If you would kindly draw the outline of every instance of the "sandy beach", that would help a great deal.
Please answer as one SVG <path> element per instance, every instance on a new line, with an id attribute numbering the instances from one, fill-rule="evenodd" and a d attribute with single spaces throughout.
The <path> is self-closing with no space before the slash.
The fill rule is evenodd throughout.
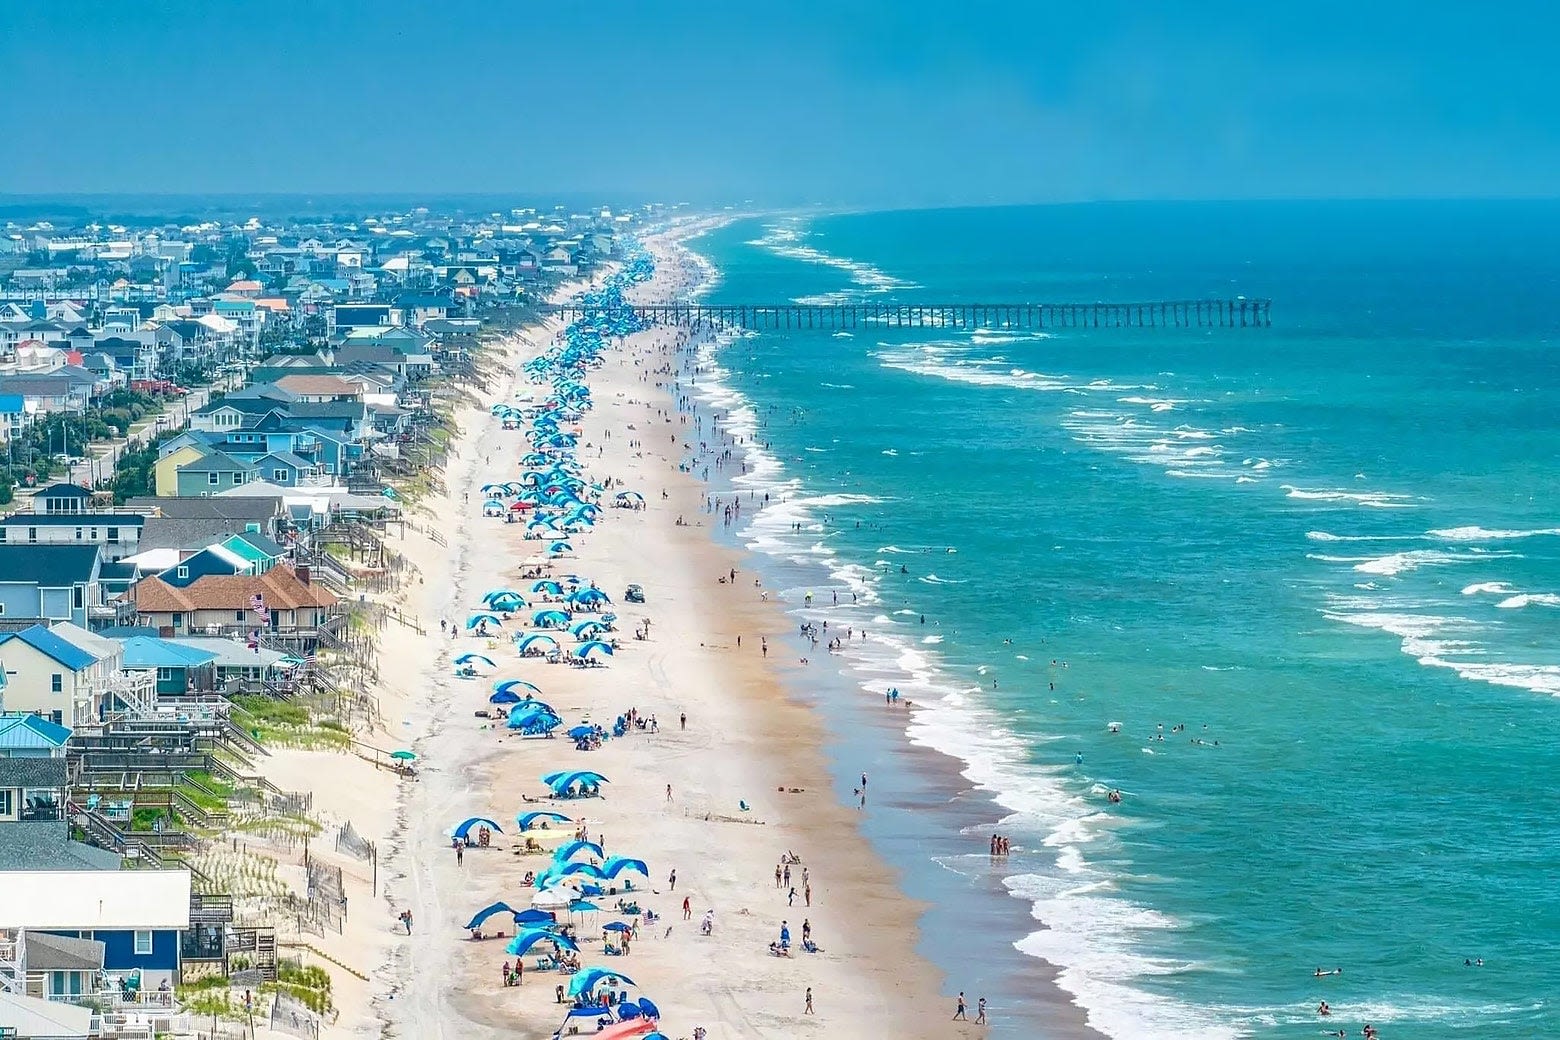
<path id="1" fill-rule="evenodd" d="M 611 509 L 552 570 L 586 576 L 616 600 L 621 649 L 605 667 L 584 669 L 518 657 L 511 640 L 439 635 L 438 618 L 458 626 L 490 587 L 530 587 L 516 576 L 539 558 L 543 543 L 521 538 L 524 527 L 478 516 L 483 482 L 516 478 L 526 441 L 480 409 L 469 409 L 446 475 L 448 494 L 431 508 L 442 519 L 447 545 L 413 534 L 400 547 L 425 575 L 408 604 L 424 618 L 428 634 L 388 632 L 381 671 L 415 688 L 383 705 L 387 720 L 420 756 L 418 779 L 403 782 L 395 836 L 379 865 L 387 899 L 369 941 L 386 952 L 371 984 L 375 1003 L 395 1036 L 551 1035 L 565 1017 L 553 989 L 564 977 L 527 970 L 520 986 L 502 985 L 503 940 L 472 941 L 463 926 L 474 911 L 500 899 L 523 909 L 533 896 L 522 876 L 547 866 L 549 855 L 518 855 L 514 820 L 522 809 L 563 808 L 608 850 L 646 860 L 651 876 L 638 902 L 660 915 L 623 957 L 603 958 L 596 928 L 623 915 L 603 912 L 581 923 L 582 961 L 622 970 L 660 1007 L 668 1036 L 753 1037 L 977 1034 L 979 1027 L 944 1024 L 951 1013 L 938 971 L 914 953 L 919 907 L 900 894 L 894 871 L 872 853 L 857 829 L 856 811 L 836 803 L 829 789 L 819 721 L 780 686 L 781 663 L 762 650 L 790 627 L 776 603 L 766 601 L 736 552 L 715 546 L 704 527 L 703 488 L 678 468 L 687 431 L 649 373 L 672 347 L 673 331 L 652 329 L 629 338 L 588 379 L 596 406 L 585 414 L 578 453 L 589 475 L 644 494 L 644 510 Z M 494 678 L 533 681 L 570 726 L 585 719 L 606 725 L 629 708 L 658 722 L 658 732 L 633 733 L 582 753 L 567 739 L 521 738 L 484 716 Z M 534 806 L 524 800 L 548 794 L 540 775 L 565 768 L 597 770 L 608 778 L 603 798 Z M 447 831 L 469 816 L 492 817 L 506 828 L 490 847 L 454 854 Z M 530 329 L 505 345 L 506 372 L 537 353 L 557 329 Z M 452 656 L 469 649 L 490 655 L 499 667 L 475 681 L 453 676 Z M 769 952 L 784 923 L 798 939 L 805 926 L 822 952 L 779 958 Z M 684 274 L 673 267 L 637 290 L 645 298 L 670 297 Z M 797 855 L 789 886 L 776 887 L 775 869 L 787 852 Z M 523 383 L 518 374 L 483 404 L 511 399 Z M 644 587 L 644 605 L 621 602 L 628 582 Z M 514 926 L 501 914 L 484 927 L 514 935 Z M 701 936 L 699 922 L 713 909 L 713 935 Z M 397 918 L 404 909 L 414 916 L 411 937 Z M 813 992 L 815 1014 L 804 1014 L 807 989 Z M 629 635 L 649 620 L 648 640 Z M 610 911 L 617 896 L 597 898 Z"/>

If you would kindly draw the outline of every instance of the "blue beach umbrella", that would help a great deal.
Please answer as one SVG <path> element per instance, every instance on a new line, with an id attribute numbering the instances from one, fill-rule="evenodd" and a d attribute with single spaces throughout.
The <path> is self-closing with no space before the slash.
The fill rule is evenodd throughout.
<path id="1" fill-rule="evenodd" d="M 605 861 L 602 868 L 603 876 L 608 879 L 615 878 L 625 871 L 634 871 L 646 877 L 649 876 L 648 866 L 643 860 L 634 858 L 618 856 L 612 856 Z"/>
<path id="2" fill-rule="evenodd" d="M 490 612 L 475 612 L 468 616 L 465 626 L 468 630 L 477 628 L 485 622 L 491 626 L 503 627 L 503 619 L 497 614 Z"/>
<path id="3" fill-rule="evenodd" d="M 522 955 L 538 943 L 545 942 L 556 943 L 562 949 L 577 952 L 579 948 L 575 942 L 559 933 L 544 929 L 529 929 L 521 932 L 506 944 L 505 952 L 512 955 Z"/>
<path id="4" fill-rule="evenodd" d="M 545 608 L 532 613 L 532 624 L 538 627 L 553 628 L 559 628 L 565 626 L 570 620 L 570 615 L 565 611 L 554 608 Z"/>
<path id="5" fill-rule="evenodd" d="M 595 727 L 588 725 L 578 725 L 568 730 L 566 735 L 572 739 L 577 740 L 583 739 L 590 736 L 595 732 Z"/>
<path id="6" fill-rule="evenodd" d="M 565 593 L 562 586 L 557 580 L 537 580 L 531 587 L 531 593 L 540 593 L 557 596 L 561 596 Z"/>

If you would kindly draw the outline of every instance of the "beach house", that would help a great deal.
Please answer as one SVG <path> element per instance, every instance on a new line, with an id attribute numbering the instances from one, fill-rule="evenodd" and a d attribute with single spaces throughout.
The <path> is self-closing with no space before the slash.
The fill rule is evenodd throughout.
<path id="1" fill-rule="evenodd" d="M 99 580 L 102 561 L 101 547 L 95 544 L 69 545 L 11 544 L 0 545 L 0 622 L 10 625 L 31 621 L 68 620 L 90 629 L 92 619 L 103 620 L 112 613 L 105 609 Z"/>
<path id="2" fill-rule="evenodd" d="M 94 544 L 100 546 L 104 562 L 117 561 L 138 551 L 140 534 L 145 517 L 129 512 L 102 513 L 27 513 L 23 512 L 0 518 L 0 545 L 73 545 Z"/>

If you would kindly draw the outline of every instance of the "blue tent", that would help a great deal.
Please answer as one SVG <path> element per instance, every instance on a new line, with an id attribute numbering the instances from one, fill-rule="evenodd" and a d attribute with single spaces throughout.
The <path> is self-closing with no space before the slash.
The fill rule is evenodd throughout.
<path id="1" fill-rule="evenodd" d="M 551 811 L 534 811 L 517 815 L 516 819 L 519 830 L 523 832 L 528 830 L 538 823 L 552 822 L 567 823 L 572 822 L 572 818 L 566 815 Z"/>
<path id="2" fill-rule="evenodd" d="M 556 794 L 564 794 L 577 784 L 583 787 L 597 787 L 601 784 L 610 782 L 601 774 L 591 771 L 577 771 L 558 776 L 551 780 L 543 779 Z"/>
<path id="3" fill-rule="evenodd" d="M 568 541 L 556 541 L 549 545 L 548 550 L 550 553 L 559 554 L 573 552 L 573 547 Z"/>
<path id="4" fill-rule="evenodd" d="M 598 879 L 604 879 L 605 875 L 601 868 L 591 863 L 569 863 L 559 867 L 553 872 L 555 877 L 565 877 L 577 874 L 583 874 Z"/>
<path id="5" fill-rule="evenodd" d="M 647 998 L 641 997 L 638 1002 L 642 1013 L 645 1017 L 652 1018 L 660 1018 L 660 1013 L 658 1007 Z M 649 1040 L 649 1036 L 641 1039 L 644 1040 Z M 661 1036 L 658 1033 L 650 1036 Z M 662 1040 L 666 1040 L 663 1036 Z"/>
<path id="6" fill-rule="evenodd" d="M 497 666 L 491 659 L 484 655 L 471 652 L 467 652 L 461 654 L 454 658 L 455 665 L 475 664 L 480 663 L 492 668 Z"/>
<path id="7" fill-rule="evenodd" d="M 532 624 L 538 627 L 551 628 L 558 628 L 567 625 L 571 616 L 565 611 L 557 609 L 541 609 L 532 613 Z"/>
<path id="8" fill-rule="evenodd" d="M 602 622 L 592 619 L 586 619 L 575 622 L 569 629 L 570 633 L 581 641 L 589 640 L 606 627 Z"/>
<path id="9" fill-rule="evenodd" d="M 515 704 L 524 702 L 521 696 L 509 690 L 505 690 L 495 692 L 489 696 L 489 701 L 493 704 Z"/>
<path id="10" fill-rule="evenodd" d="M 567 736 L 575 740 L 587 738 L 595 732 L 595 727 L 581 724 L 574 727 L 567 731 Z"/>
<path id="11" fill-rule="evenodd" d="M 484 623 L 490 626 L 503 627 L 503 620 L 498 614 L 490 612 L 474 612 L 466 619 L 465 626 L 468 630 L 477 628 Z"/>
<path id="12" fill-rule="evenodd" d="M 534 593 L 543 593 L 560 596 L 564 593 L 562 587 L 557 581 L 547 580 L 538 580 L 532 585 L 531 590 Z"/>
<path id="13" fill-rule="evenodd" d="M 497 833 L 503 833 L 499 824 L 491 819 L 483 818 L 468 818 L 458 825 L 451 834 L 456 838 L 465 838 L 468 832 L 474 827 L 485 825 Z"/>

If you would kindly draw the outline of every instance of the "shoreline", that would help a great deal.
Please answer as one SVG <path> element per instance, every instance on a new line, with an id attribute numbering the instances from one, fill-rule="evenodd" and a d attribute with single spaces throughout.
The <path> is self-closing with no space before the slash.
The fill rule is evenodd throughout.
<path id="1" fill-rule="evenodd" d="M 661 1007 L 666 1032 L 684 1037 L 700 1025 L 716 1036 L 864 1035 L 947 1036 L 951 1030 L 929 1026 L 949 1011 L 937 969 L 911 952 L 922 907 L 901 894 L 894 872 L 856 833 L 856 814 L 833 798 L 820 746 L 826 737 L 819 716 L 787 694 L 778 669 L 734 646 L 740 635 L 778 629 L 776 607 L 713 576 L 748 564 L 745 557 L 672 518 L 699 515 L 703 486 L 675 469 L 682 453 L 673 431 L 660 449 L 634 446 L 639 432 L 674 422 L 623 350 L 611 350 L 589 380 L 597 407 L 584 415 L 580 454 L 594 479 L 610 476 L 645 493 L 644 511 L 610 511 L 565 564 L 615 595 L 630 580 L 646 587 L 645 607 L 619 606 L 627 621 L 654 618 L 649 641 L 628 641 L 606 669 L 565 669 L 515 657 L 506 640 L 445 639 L 434 663 L 420 668 L 426 694 L 407 711 L 422 774 L 402 784 L 398 854 L 391 858 L 383 933 L 392 938 L 391 970 L 376 994 L 391 1035 L 551 1035 L 562 1015 L 551 994 L 556 976 L 526 977 L 518 988 L 500 984 L 502 945 L 465 940 L 460 925 L 473 910 L 500 897 L 523 906 L 519 874 L 545 866 L 546 858 L 511 855 L 513 815 L 524 798 L 542 794 L 537 775 L 561 767 L 598 769 L 613 781 L 603 800 L 585 805 L 593 837 L 649 862 L 651 877 L 642 897 L 663 917 L 620 964 Z M 477 410 L 451 458 L 446 499 L 449 571 L 437 581 L 443 600 L 429 617 L 463 618 L 483 589 L 508 582 L 540 545 L 518 538 L 522 527 L 473 517 L 466 489 L 490 479 L 512 479 L 523 439 L 494 431 L 495 422 Z M 629 707 L 667 721 L 658 735 L 633 734 L 582 754 L 565 741 L 517 738 L 479 718 L 491 682 L 467 682 L 450 676 L 450 652 L 476 648 L 493 654 L 501 674 L 536 682 L 571 725 L 581 716 L 605 723 Z M 443 832 L 465 816 L 491 816 L 507 828 L 492 848 L 455 860 Z M 797 851 L 810 873 L 813 905 L 774 888 L 774 865 L 785 850 Z M 776 960 L 767 949 L 783 919 L 797 931 L 809 919 L 822 953 Z M 682 920 L 680 897 L 717 912 L 715 935 L 707 940 Z M 663 329 L 631 336 L 629 346 L 648 355 L 670 348 Z M 505 351 L 508 367 L 540 348 L 534 327 Z M 411 908 L 418 926 L 412 937 L 396 936 L 394 913 Z M 523 380 L 513 366 L 491 400 L 506 401 Z M 803 989 L 816 992 L 817 1014 L 803 1017 Z M 670 721 L 686 711 L 689 729 L 672 731 Z M 602 963 L 587 940 L 586 964 Z M 666 889 L 675 868 L 676 896 Z"/>
<path id="2" fill-rule="evenodd" d="M 810 708 L 850 734 L 835 733 L 831 748 L 841 799 L 849 793 L 851 770 L 840 758 L 847 752 L 867 755 L 879 770 L 892 770 L 900 786 L 894 791 L 903 801 L 890 811 L 923 820 L 933 813 L 946 820 L 950 805 L 958 803 L 960 819 L 984 820 L 996 831 L 1013 811 L 998 804 L 998 794 L 970 777 L 971 763 L 915 738 L 913 727 L 924 708 L 914 704 L 886 715 L 870 711 L 873 702 L 845 660 L 823 662 L 832 697 L 813 695 Z M 1000 952 L 999 982 L 986 988 L 999 996 L 991 1005 L 995 1023 L 990 1035 L 1034 1035 L 1034 1029 L 1059 1040 L 1097 1040 L 1104 1035 L 1088 1024 L 1087 1013 L 1060 984 L 1061 967 L 1018 950 L 1017 943 L 1047 925 L 1031 913 L 1020 917 L 1029 903 L 1012 895 L 1003 882 L 1013 872 L 1005 861 L 994 861 L 983 879 L 971 876 L 964 908 L 1011 933 Z M 869 813 L 866 829 L 880 855 L 917 858 L 926 869 L 906 873 L 906 894 L 928 908 L 918 924 L 919 950 L 947 973 L 964 957 L 991 957 L 993 944 L 949 942 L 951 933 L 968 925 L 967 914 L 939 903 L 947 894 L 947 858 L 980 858 L 978 824 L 948 824 L 906 840 L 907 818 L 877 826 Z M 703 279 L 692 291 L 700 296 L 720 271 L 685 243 L 712 228 L 675 229 L 645 240 L 658 266 L 681 266 L 689 279 Z M 757 565 L 758 569 L 781 578 L 814 565 L 791 564 L 750 546 L 747 515 L 724 530 L 712 528 L 711 539 Z M 775 610 L 793 634 L 784 644 L 808 652 L 806 640 L 794 640 L 796 619 L 819 615 L 807 605 L 776 599 Z M 729 468 L 702 487 L 710 497 L 765 485 L 757 480 L 735 489 Z M 803 586 L 845 589 L 833 575 L 820 579 L 806 576 Z M 707 408 L 713 393 L 696 385 L 685 392 Z M 792 671 L 783 677 L 796 697 L 803 676 Z M 690 349 L 685 362 L 694 366 L 714 355 Z M 920 845 L 928 837 L 942 838 L 934 854 Z M 1023 1010 L 1004 1016 L 1006 1001 L 1020 1001 Z M 718 404 L 729 406 L 734 391 L 727 385 Z M 678 395 L 667 390 L 667 401 L 676 408 Z M 722 445 L 732 447 L 730 434 L 722 431 Z M 863 732 L 870 734 L 864 750 L 860 743 Z M 739 393 L 740 406 L 753 405 Z M 965 987 L 955 980 L 952 992 Z M 789 501 L 789 491 L 776 501 Z M 816 673 L 806 676 L 816 686 Z"/>

